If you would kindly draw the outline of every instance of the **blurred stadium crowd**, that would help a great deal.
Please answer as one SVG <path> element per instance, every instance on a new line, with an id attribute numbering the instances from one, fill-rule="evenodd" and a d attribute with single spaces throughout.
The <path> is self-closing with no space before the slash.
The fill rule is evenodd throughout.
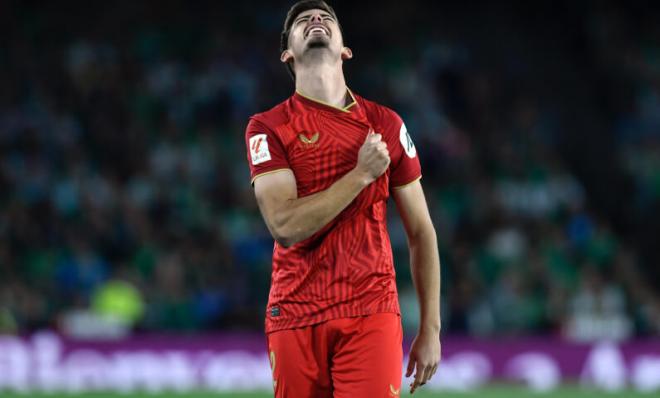
<path id="1" fill-rule="evenodd" d="M 268 289 L 272 242 L 257 210 L 249 180 L 243 137 L 248 116 L 275 105 L 293 92 L 293 85 L 278 60 L 278 39 L 288 2 L 103 2 L 43 3 L 8 1 L 0 4 L 0 29 L 4 42 L 0 49 L 0 332 L 24 333 L 48 326 L 79 335 L 109 313 L 128 329 L 151 331 L 241 329 L 261 330 Z M 660 334 L 660 26 L 653 2 L 554 1 L 531 4 L 404 2 L 355 3 L 335 1 L 346 39 L 356 55 L 345 67 L 349 86 L 359 94 L 396 109 L 406 122 L 422 159 L 423 183 L 439 237 L 443 275 L 443 332 L 476 335 L 560 334 L 576 341 Z M 416 306 L 408 268 L 406 237 L 392 207 L 391 226 L 405 328 L 415 328 Z"/>

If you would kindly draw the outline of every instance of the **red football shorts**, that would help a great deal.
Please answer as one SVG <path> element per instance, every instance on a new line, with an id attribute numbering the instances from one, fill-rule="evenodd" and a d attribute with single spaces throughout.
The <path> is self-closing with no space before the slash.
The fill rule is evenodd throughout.
<path id="1" fill-rule="evenodd" d="M 268 334 L 267 340 L 276 398 L 399 398 L 402 373 L 402 330 L 400 316 L 394 313 L 379 313 L 367 316 L 331 320 L 315 325 L 295 329 L 278 331 Z"/>

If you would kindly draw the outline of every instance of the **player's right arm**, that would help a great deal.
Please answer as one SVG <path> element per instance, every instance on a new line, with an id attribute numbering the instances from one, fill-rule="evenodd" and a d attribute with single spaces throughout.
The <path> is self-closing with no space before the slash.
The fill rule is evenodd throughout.
<path id="1" fill-rule="evenodd" d="M 291 170 L 285 169 L 259 176 L 254 181 L 254 186 L 257 202 L 263 217 L 272 236 L 281 246 L 288 247 L 306 239 L 323 228 L 351 203 L 364 188 L 383 174 L 389 165 L 390 159 L 387 147 L 380 134 L 369 133 L 360 149 L 356 166 L 327 189 L 305 197 L 298 198 L 296 180 Z"/>

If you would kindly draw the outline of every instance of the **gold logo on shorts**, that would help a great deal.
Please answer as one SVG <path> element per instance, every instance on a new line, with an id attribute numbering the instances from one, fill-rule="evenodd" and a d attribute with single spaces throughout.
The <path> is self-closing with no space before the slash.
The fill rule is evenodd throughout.
<path id="1" fill-rule="evenodd" d="M 275 368 L 276 364 L 276 359 L 275 352 L 273 351 L 270 352 L 270 357 L 271 369 L 273 373 L 273 377 L 274 375 Z M 273 388 L 276 389 L 277 387 L 277 380 L 273 379 Z"/>
<path id="2" fill-rule="evenodd" d="M 303 133 L 299 134 L 298 137 L 303 143 L 308 145 L 310 144 L 314 144 L 318 141 L 319 137 L 319 133 L 318 132 L 309 137 Z"/>
<path id="3" fill-rule="evenodd" d="M 389 385 L 390 390 L 390 394 L 392 397 L 399 396 L 400 392 L 400 388 L 396 390 L 392 384 Z"/>
<path id="4" fill-rule="evenodd" d="M 273 371 L 275 370 L 276 360 L 275 354 L 274 351 L 271 351 L 270 354 L 271 370 Z"/>

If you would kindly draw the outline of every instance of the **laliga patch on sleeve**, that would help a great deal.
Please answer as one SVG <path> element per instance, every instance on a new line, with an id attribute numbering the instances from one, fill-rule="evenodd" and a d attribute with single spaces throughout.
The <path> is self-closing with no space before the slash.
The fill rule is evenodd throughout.
<path id="1" fill-rule="evenodd" d="M 250 138 L 249 141 L 250 151 L 252 164 L 255 165 L 271 160 L 271 156 L 269 151 L 266 134 L 257 134 Z"/>
<path id="2" fill-rule="evenodd" d="M 403 147 L 405 152 L 408 157 L 413 158 L 416 156 L 416 149 L 412 140 L 411 136 L 410 136 L 404 123 L 402 123 L 400 130 L 400 141 Z"/>

